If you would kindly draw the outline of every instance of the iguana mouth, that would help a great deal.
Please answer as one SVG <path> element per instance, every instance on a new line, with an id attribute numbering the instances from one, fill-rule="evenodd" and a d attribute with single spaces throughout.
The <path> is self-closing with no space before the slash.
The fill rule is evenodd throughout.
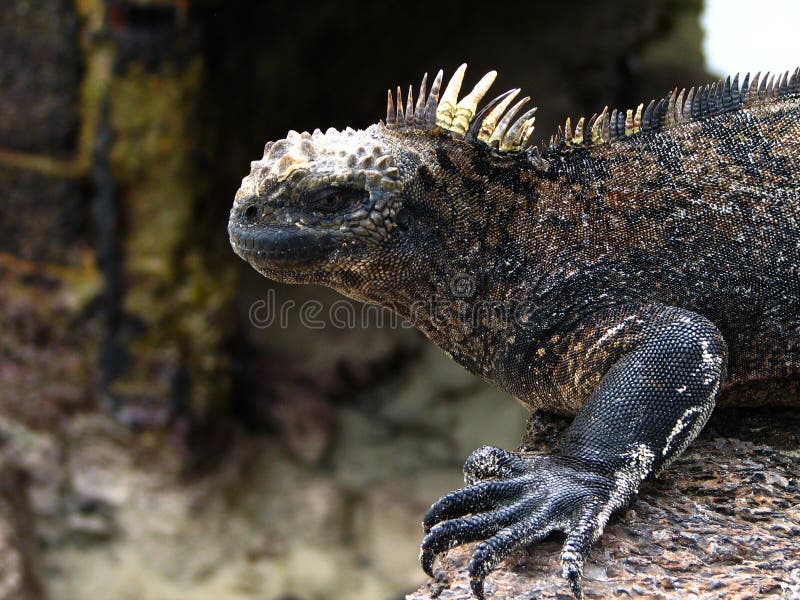
<path id="1" fill-rule="evenodd" d="M 228 229 L 231 244 L 236 254 L 251 264 L 268 262 L 278 265 L 300 265 L 326 259 L 330 252 L 339 246 L 339 242 L 330 233 L 322 233 L 312 229 L 302 229 L 292 226 L 266 226 L 250 227 L 230 222 Z"/>

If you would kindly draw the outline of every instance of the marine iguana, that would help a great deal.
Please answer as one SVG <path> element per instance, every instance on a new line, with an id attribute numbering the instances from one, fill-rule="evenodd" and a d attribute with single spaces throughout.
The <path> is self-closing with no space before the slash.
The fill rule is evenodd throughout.
<path id="1" fill-rule="evenodd" d="M 749 76 L 677 92 L 631 110 L 607 110 L 560 130 L 543 149 L 531 144 L 535 107 L 517 116 L 529 100 L 513 88 L 477 110 L 497 73 L 489 72 L 462 100 L 457 100 L 466 66 L 460 66 L 440 96 L 443 74 L 440 70 L 427 93 L 427 74 L 416 94 L 388 93 L 386 120 L 362 130 L 295 132 L 267 146 L 236 194 L 228 228 L 232 249 L 265 276 L 285 282 L 325 284 L 353 298 L 391 308 L 413 323 L 460 364 L 511 394 L 531 408 L 576 415 L 550 453 L 520 453 L 487 446 L 474 451 L 464 465 L 466 487 L 442 497 L 425 515 L 421 563 L 430 575 L 436 555 L 463 543 L 479 541 L 468 568 L 472 592 L 481 599 L 487 573 L 514 550 L 563 530 L 562 571 L 576 597 L 582 597 L 581 577 L 585 558 L 612 514 L 630 503 L 644 480 L 662 470 L 696 438 L 717 402 L 750 406 L 779 402 L 800 404 L 800 71 L 776 76 Z"/>

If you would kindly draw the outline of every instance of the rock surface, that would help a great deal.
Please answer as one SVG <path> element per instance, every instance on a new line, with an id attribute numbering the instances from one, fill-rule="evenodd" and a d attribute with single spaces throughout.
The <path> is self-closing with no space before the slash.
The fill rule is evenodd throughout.
<path id="1" fill-rule="evenodd" d="M 587 598 L 729 599 L 762 598 L 800 598 L 800 450 L 800 416 L 787 412 L 752 415 L 738 410 L 718 415 L 688 451 L 655 480 L 646 484 L 632 506 L 611 521 L 585 567 L 584 590 Z M 560 538 L 554 537 L 514 555 L 487 579 L 486 594 L 491 599 L 554 598 L 566 600 L 572 597 L 559 572 Z M 472 547 L 463 547 L 450 552 L 440 563 L 438 579 L 408 596 L 406 600 L 472 600 L 465 573 Z M 543 437 L 553 437 L 550 430 Z"/>
<path id="2" fill-rule="evenodd" d="M 42 600 L 43 590 L 39 572 L 38 555 L 36 548 L 33 515 L 28 499 L 28 478 L 25 472 L 9 459 L 6 453 L 0 448 L 0 600 Z M 0 439 L 0 446 L 5 444 Z"/>

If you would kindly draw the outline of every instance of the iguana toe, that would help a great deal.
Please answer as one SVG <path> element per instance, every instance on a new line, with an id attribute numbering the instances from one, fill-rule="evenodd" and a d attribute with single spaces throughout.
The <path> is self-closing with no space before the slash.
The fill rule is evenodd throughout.
<path id="1" fill-rule="evenodd" d="M 492 480 L 482 481 L 468 487 L 449 493 L 433 504 L 426 514 L 423 520 L 423 527 L 426 534 L 430 532 L 431 528 L 438 523 L 473 513 L 481 513 L 510 502 L 519 497 L 527 483 L 524 478 L 510 480 Z"/>

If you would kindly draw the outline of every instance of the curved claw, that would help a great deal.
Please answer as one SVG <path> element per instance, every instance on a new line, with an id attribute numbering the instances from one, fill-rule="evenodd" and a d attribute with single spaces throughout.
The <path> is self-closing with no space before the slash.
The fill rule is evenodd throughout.
<path id="1" fill-rule="evenodd" d="M 427 550 L 424 548 L 422 548 L 420 554 L 420 563 L 424 572 L 430 577 L 434 577 L 433 566 L 437 553 L 431 550 Z"/>

